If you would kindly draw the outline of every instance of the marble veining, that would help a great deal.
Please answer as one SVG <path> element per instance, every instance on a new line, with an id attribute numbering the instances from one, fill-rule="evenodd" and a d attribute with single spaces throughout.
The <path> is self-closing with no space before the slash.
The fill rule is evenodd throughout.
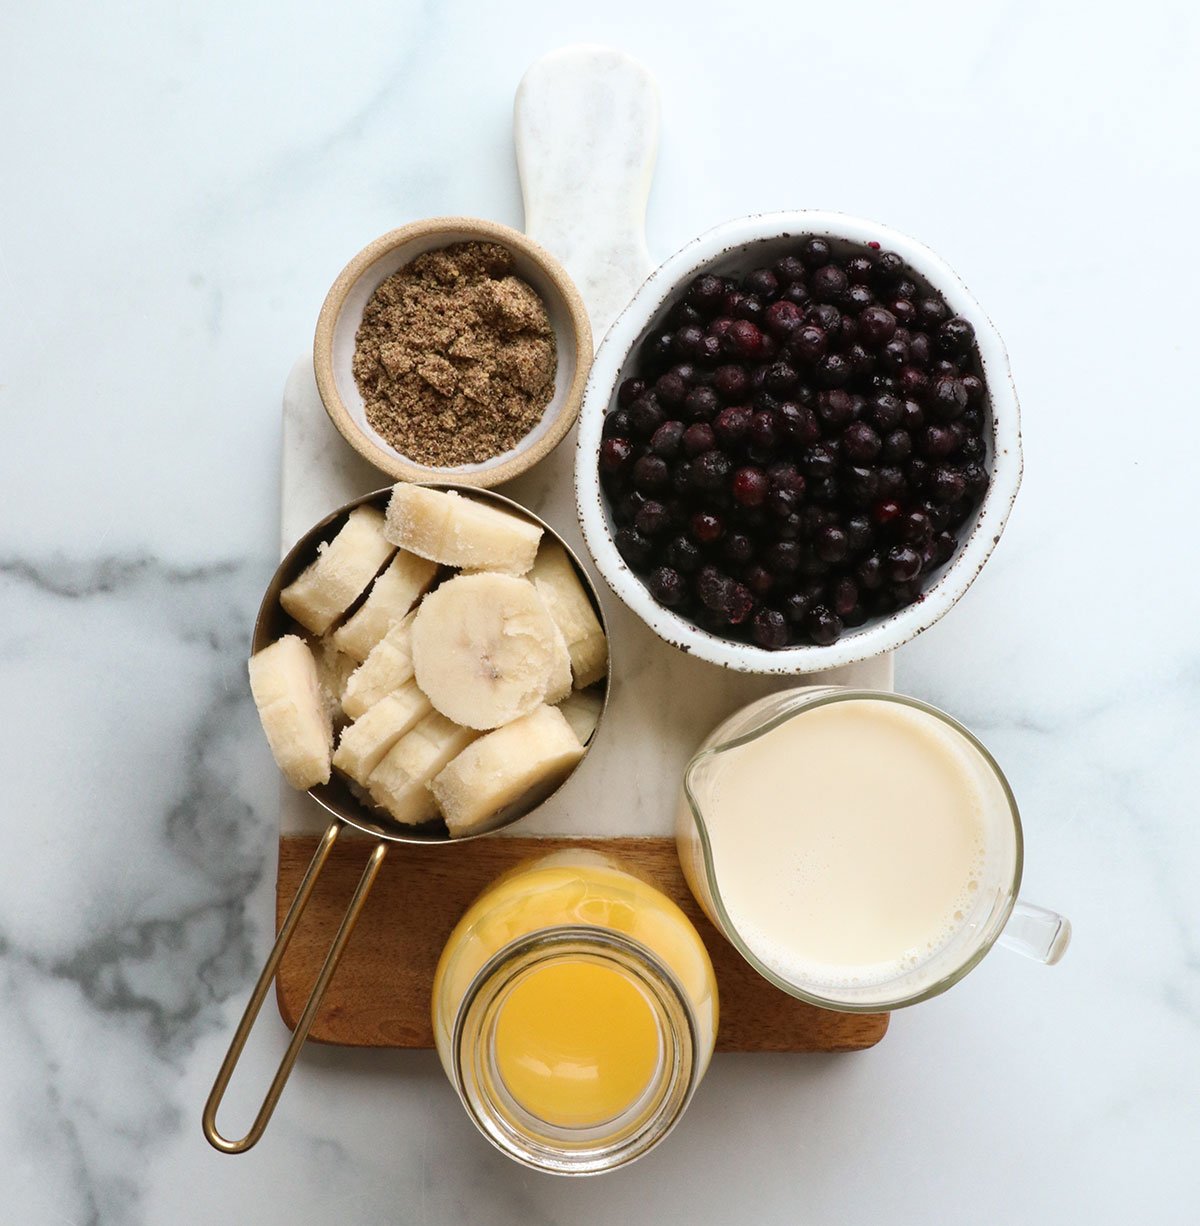
<path id="1" fill-rule="evenodd" d="M 1200 703 L 1193 493 L 1183 458 L 1200 452 L 1188 279 L 1174 276 L 1200 188 L 1195 132 L 1200 16 L 1179 0 L 1128 13 L 1113 6 L 959 6 L 923 21 L 895 5 L 806 7 L 764 0 L 745 24 L 714 3 L 680 9 L 619 0 L 586 15 L 546 0 L 503 11 L 465 3 L 247 6 L 216 0 L 206 6 L 25 6 L 12 14 L 0 89 L 5 194 L 0 204 L 0 692 L 4 697 L 0 751 L 0 1221 L 43 1226 L 586 1224 L 868 1222 L 1183 1226 L 1194 1218 L 1200 1011 L 1199 839 L 1192 776 Z M 949 994 L 896 1017 L 883 1044 L 856 1057 L 719 1057 L 673 1139 L 643 1163 L 615 1177 L 569 1184 L 519 1170 L 479 1140 L 430 1053 L 306 1050 L 261 1146 L 232 1160 L 204 1144 L 198 1113 L 270 937 L 279 784 L 248 699 L 243 662 L 258 601 L 278 556 L 279 457 L 322 454 L 323 415 L 289 414 L 284 429 L 316 432 L 310 449 L 280 442 L 278 385 L 309 340 L 329 280 L 370 237 L 418 216 L 463 212 L 523 224 L 512 142 L 513 92 L 538 54 L 583 38 L 622 46 L 658 80 L 659 149 L 646 222 L 655 260 L 723 218 L 776 207 L 828 207 L 877 218 L 928 242 L 960 270 L 1006 339 L 1022 401 L 1027 476 L 1002 544 L 961 604 L 896 656 L 896 686 L 945 707 L 978 731 L 1009 773 L 1026 821 L 1026 894 L 1072 916 L 1076 942 L 1053 972 L 997 952 Z M 575 798 L 619 775 L 638 821 L 654 820 L 662 801 L 655 713 L 630 700 L 634 685 L 667 673 L 733 705 L 741 697 L 694 664 L 681 666 L 610 600 L 627 725 Z M 269 1003 L 226 1105 L 230 1129 L 247 1120 L 287 1040 Z M 330 509 L 313 469 L 284 463 L 285 540 Z M 573 508 L 554 464 L 530 473 L 515 492 L 576 542 Z M 805 99 L 831 100 L 826 145 L 806 153 L 795 128 Z M 369 488 L 377 478 L 346 456 L 341 488 Z M 757 84 L 744 105 L 731 105 L 730 80 L 752 70 Z M 1072 304 L 1151 304 L 1115 317 Z M 306 394 L 301 361 L 287 398 Z"/>
<path id="2" fill-rule="evenodd" d="M 242 991 L 257 955 L 262 918 L 246 909 L 270 862 L 252 791 L 242 785 L 263 766 L 243 673 L 252 595 L 271 565 L 266 558 L 178 566 L 142 555 L 0 559 L 0 598 L 9 678 L 33 683 L 51 648 L 67 662 L 83 657 L 96 634 L 113 656 L 96 662 L 89 675 L 39 678 L 54 698 L 53 713 L 37 703 L 16 733 L 26 767 L 48 791 L 25 798 L 24 829 L 14 829 L 0 914 L 5 986 L 0 1003 L 12 1054 L 21 1053 L 21 1074 L 7 1098 L 15 1124 L 35 1119 L 48 1152 L 60 1151 L 77 1178 L 56 1188 L 65 1221 L 133 1221 L 137 1180 L 110 1159 L 114 1142 L 140 1146 L 180 1127 L 189 1105 L 175 1100 L 169 1089 L 199 1036 L 218 1027 L 223 1002 Z M 73 775 L 64 757 L 73 753 L 101 776 L 98 785 L 80 778 L 70 806 L 48 801 Z M 139 741 L 138 723 L 156 739 L 158 752 L 123 761 L 122 738 Z M 181 683 L 189 690 L 157 737 L 154 713 Z M 72 742 L 69 725 L 91 722 L 92 744 Z M 78 704 L 94 702 L 93 686 L 108 698 L 90 720 Z M 96 760 L 105 754 L 119 759 L 107 767 Z"/>

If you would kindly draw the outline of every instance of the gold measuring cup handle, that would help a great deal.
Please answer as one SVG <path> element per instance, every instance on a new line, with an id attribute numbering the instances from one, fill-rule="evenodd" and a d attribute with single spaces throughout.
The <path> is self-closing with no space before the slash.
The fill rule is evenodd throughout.
<path id="1" fill-rule="evenodd" d="M 292 902 L 231 1042 L 204 1108 L 202 1119 L 204 1134 L 209 1143 L 222 1152 L 233 1154 L 246 1152 L 261 1138 L 271 1117 L 369 894 L 387 851 L 387 843 L 380 842 L 374 849 L 363 872 L 272 1082 L 250 1130 L 239 1140 L 229 1140 L 217 1130 L 216 1115 L 233 1073 L 287 948 L 342 826 L 335 820 L 326 830 Z"/>

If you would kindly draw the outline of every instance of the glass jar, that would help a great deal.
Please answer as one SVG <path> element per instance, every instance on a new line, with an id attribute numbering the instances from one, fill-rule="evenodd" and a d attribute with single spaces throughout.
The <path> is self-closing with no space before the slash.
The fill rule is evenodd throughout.
<path id="1" fill-rule="evenodd" d="M 589 1174 L 610 1170 L 641 1156 L 666 1136 L 685 1109 L 710 1062 L 718 1020 L 717 990 L 711 963 L 698 932 L 674 902 L 600 853 L 582 849 L 557 852 L 506 873 L 473 903 L 450 936 L 435 974 L 432 1005 L 435 1042 L 444 1067 L 476 1125 L 501 1151 L 533 1168 L 564 1174 Z"/>

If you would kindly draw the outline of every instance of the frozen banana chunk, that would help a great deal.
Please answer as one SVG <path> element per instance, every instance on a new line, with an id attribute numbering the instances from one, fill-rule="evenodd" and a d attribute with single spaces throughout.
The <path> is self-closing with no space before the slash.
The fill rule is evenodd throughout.
<path id="1" fill-rule="evenodd" d="M 323 635 L 361 594 L 394 551 L 394 546 L 383 536 L 384 516 L 373 506 L 360 506 L 350 513 L 345 524 L 333 539 L 320 547 L 317 559 L 280 593 L 280 602 L 285 611 L 308 630 L 317 635 Z"/>
<path id="2" fill-rule="evenodd" d="M 534 562 L 542 532 L 540 527 L 504 509 L 447 491 L 400 483 L 394 487 L 387 511 L 386 535 L 391 542 L 424 558 L 446 565 L 469 570 L 483 570 L 518 575 L 528 572 Z"/>
<path id="3" fill-rule="evenodd" d="M 437 816 L 437 806 L 429 786 L 432 779 L 480 734 L 476 731 L 459 726 L 433 711 L 394 744 L 369 776 L 367 786 L 373 800 L 397 821 L 405 824 L 416 825 Z"/>
<path id="4" fill-rule="evenodd" d="M 541 545 L 529 576 L 566 641 L 571 660 L 575 688 L 583 689 L 602 679 L 606 674 L 608 652 L 606 639 L 589 597 L 564 549 L 556 541 L 548 540 Z"/>
<path id="5" fill-rule="evenodd" d="M 343 709 L 341 703 L 349 678 L 358 666 L 358 661 L 334 647 L 331 636 L 326 635 L 310 643 L 316 661 L 318 675 L 327 708 L 334 723 L 340 719 Z"/>
<path id="6" fill-rule="evenodd" d="M 383 637 L 371 650 L 366 659 L 350 676 L 342 694 L 342 707 L 348 717 L 358 718 L 377 702 L 412 678 L 414 674 L 411 649 L 411 628 L 416 615 L 415 610 L 399 621 L 391 624 Z"/>
<path id="7" fill-rule="evenodd" d="M 308 645 L 297 636 L 289 634 L 253 655 L 248 663 L 251 690 L 273 757 L 290 784 L 304 791 L 329 780 L 331 768 L 332 726 L 322 693 L 315 659 Z"/>
<path id="8" fill-rule="evenodd" d="M 582 744 L 586 745 L 593 734 L 599 721 L 603 705 L 603 696 L 596 688 L 574 691 L 558 704 L 558 708 Z"/>
<path id="9" fill-rule="evenodd" d="M 438 564 L 401 549 L 375 581 L 364 603 L 333 635 L 333 645 L 360 662 L 366 659 L 370 651 L 385 635 L 391 623 L 404 617 L 432 583 L 438 569 Z"/>
<path id="10" fill-rule="evenodd" d="M 383 698 L 343 730 L 332 763 L 334 767 L 365 787 L 371 774 L 398 740 L 414 728 L 417 723 L 431 713 L 432 705 L 412 680 L 399 689 Z"/>
<path id="11" fill-rule="evenodd" d="M 459 753 L 432 781 L 431 789 L 452 837 L 474 833 L 503 818 L 514 803 L 533 807 L 558 786 L 584 754 L 584 748 L 563 715 L 554 707 L 542 706 L 531 713 L 479 738 Z"/>
<path id="12" fill-rule="evenodd" d="M 529 712 L 544 702 L 553 682 L 560 689 L 563 676 L 561 643 L 554 624 L 535 588 L 525 579 L 503 574 L 481 573 L 458 576 L 443 583 L 420 603 L 412 628 L 412 657 L 417 683 L 440 713 L 459 724 L 481 730 L 495 728 Z"/>
<path id="13" fill-rule="evenodd" d="M 572 671 L 569 651 L 561 632 L 551 619 L 550 623 L 553 634 L 553 650 L 550 674 L 544 699 L 545 703 L 552 706 L 561 702 L 572 692 Z"/>

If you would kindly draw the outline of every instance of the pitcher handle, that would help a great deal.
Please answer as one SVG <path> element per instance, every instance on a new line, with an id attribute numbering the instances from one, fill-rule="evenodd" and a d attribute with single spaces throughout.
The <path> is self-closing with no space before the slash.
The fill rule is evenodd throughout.
<path id="1" fill-rule="evenodd" d="M 1051 910 L 1018 899 L 1007 923 L 998 940 L 999 945 L 1047 965 L 1054 965 L 1062 958 L 1070 943 L 1072 932 L 1071 923 L 1067 918 Z"/>

